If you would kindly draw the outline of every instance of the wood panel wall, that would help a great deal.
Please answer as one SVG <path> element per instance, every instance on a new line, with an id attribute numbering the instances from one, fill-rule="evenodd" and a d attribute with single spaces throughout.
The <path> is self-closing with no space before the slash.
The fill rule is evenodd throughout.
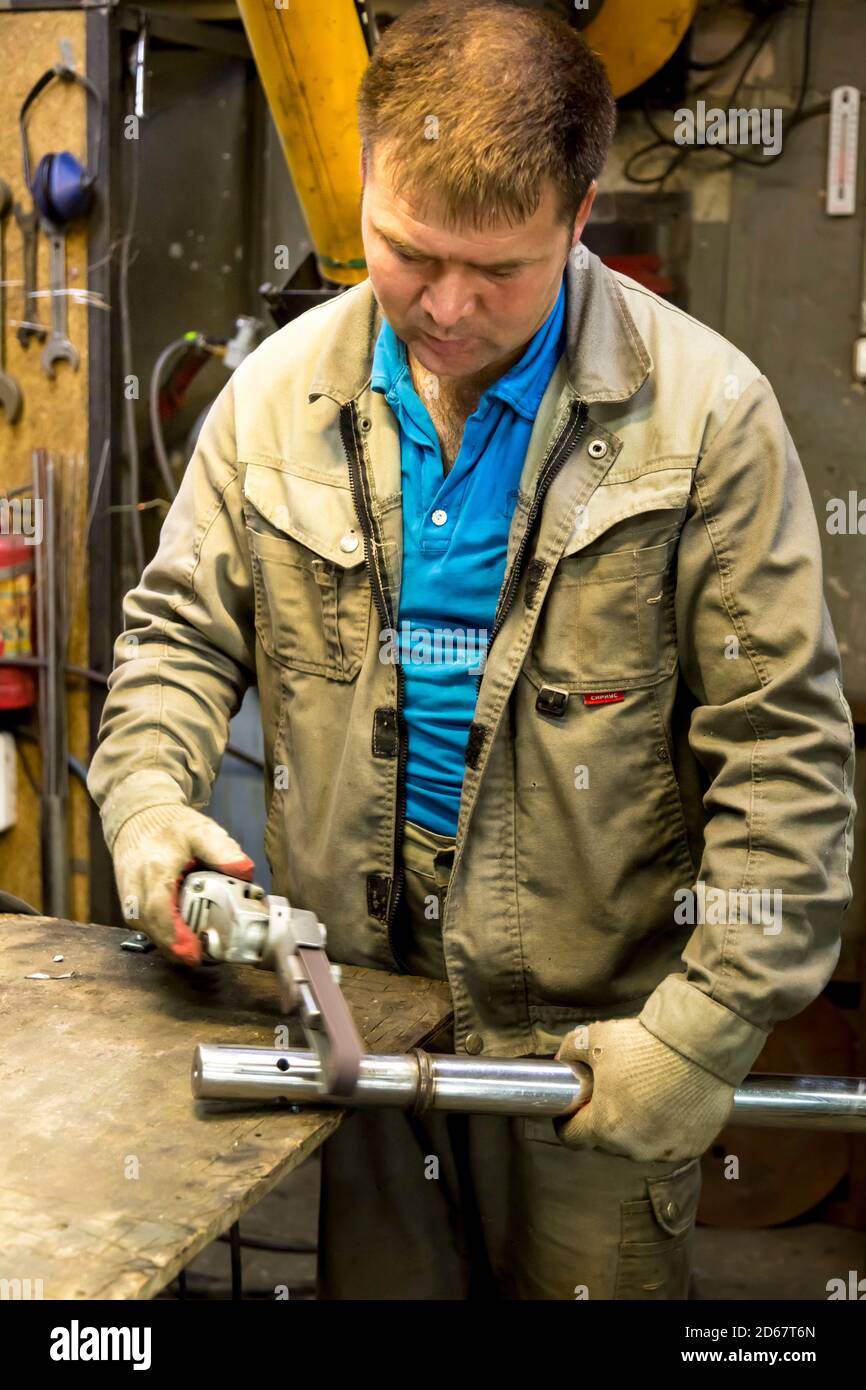
<path id="1" fill-rule="evenodd" d="M 6 278 L 6 370 L 18 379 L 24 395 L 22 414 L 13 426 L 0 411 L 0 496 L 29 482 L 32 475 L 32 450 L 43 447 L 66 459 L 69 542 L 63 553 L 63 579 L 70 606 L 68 663 L 86 666 L 88 646 L 87 557 L 86 548 L 88 425 L 88 312 L 85 304 L 69 302 L 67 333 L 81 355 L 78 371 L 60 361 L 52 383 L 40 366 L 41 346 L 34 338 L 26 351 L 15 337 L 15 322 L 23 317 L 23 245 L 17 224 L 11 215 L 5 222 Z M 18 123 L 21 103 L 40 74 L 61 59 L 60 40 L 69 41 L 78 71 L 86 71 L 85 12 L 71 11 L 0 12 L 0 177 L 11 186 L 15 200 L 32 205 L 24 183 Z M 18 823 L 0 836 L 0 887 L 41 908 L 40 802 L 26 775 L 24 760 L 38 788 L 41 774 L 39 748 L 22 738 L 18 742 Z M 68 149 L 83 161 L 86 153 L 86 96 L 81 86 L 55 82 L 40 96 L 28 119 L 32 169 L 43 153 Z M 70 866 L 69 915 L 79 921 L 89 920 L 88 793 L 76 778 L 70 777 L 68 857 Z M 88 691 L 82 680 L 67 682 L 67 711 L 70 752 L 85 764 L 88 757 Z M 67 285 L 86 288 L 88 280 L 87 226 L 78 222 L 67 237 Z M 46 238 L 39 237 L 38 288 L 49 289 L 49 248 Z M 40 299 L 42 322 L 50 322 L 50 300 Z M 71 487 L 72 472 L 77 472 L 78 487 Z"/>

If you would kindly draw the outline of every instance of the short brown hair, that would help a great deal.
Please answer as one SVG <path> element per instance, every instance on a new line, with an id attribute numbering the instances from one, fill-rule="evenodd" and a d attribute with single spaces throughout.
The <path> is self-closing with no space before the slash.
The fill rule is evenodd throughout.
<path id="1" fill-rule="evenodd" d="M 520 224 L 536 212 L 546 175 L 557 189 L 560 219 L 570 228 L 592 180 L 600 174 L 616 127 L 616 105 L 603 63 L 573 28 L 555 16 L 503 0 L 419 0 L 385 31 L 371 58 L 359 90 L 358 115 L 365 169 L 377 149 L 400 180 L 400 188 L 420 209 L 431 196 L 444 208 L 447 223 L 481 228 L 501 219 Z"/>

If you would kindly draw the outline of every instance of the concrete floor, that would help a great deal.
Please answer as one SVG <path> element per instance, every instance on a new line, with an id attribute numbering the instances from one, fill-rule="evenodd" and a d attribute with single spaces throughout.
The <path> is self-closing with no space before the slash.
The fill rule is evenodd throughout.
<path id="1" fill-rule="evenodd" d="M 762 1231 L 697 1227 L 691 1297 L 700 1301 L 739 1300 L 770 1300 L 791 1301 L 827 1298 L 827 1281 L 834 1278 L 848 1279 L 848 1270 L 858 1270 L 858 1278 L 866 1278 L 866 1233 L 808 1220 Z M 241 1222 L 241 1235 L 304 1245 L 315 1245 L 319 1186 L 319 1158 L 315 1154 L 255 1207 Z M 288 1288 L 290 1300 L 314 1298 L 315 1255 L 243 1250 L 244 1297 L 273 1299 L 277 1288 Z M 205 1249 L 187 1268 L 187 1297 L 217 1299 L 230 1297 L 230 1253 L 227 1245 L 218 1241 Z M 172 1284 L 162 1297 L 177 1298 L 177 1284 Z"/>

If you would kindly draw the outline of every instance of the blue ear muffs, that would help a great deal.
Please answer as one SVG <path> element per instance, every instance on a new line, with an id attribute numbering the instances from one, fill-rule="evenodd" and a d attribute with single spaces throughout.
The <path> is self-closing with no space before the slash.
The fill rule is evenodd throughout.
<path id="1" fill-rule="evenodd" d="M 94 84 L 72 68 L 59 64 L 44 73 L 33 87 L 22 105 L 19 118 L 25 182 L 32 195 L 34 204 L 44 218 L 59 226 L 86 216 L 93 203 L 101 153 L 103 102 Z M 91 172 L 69 151 L 46 154 L 40 160 L 35 173 L 32 177 L 26 126 L 27 112 L 41 93 L 55 79 L 67 82 L 77 82 L 94 98 L 98 108 L 95 166 Z"/>
<path id="2" fill-rule="evenodd" d="M 44 217 L 57 224 L 64 224 L 85 216 L 92 206 L 94 194 L 94 177 L 83 168 L 76 157 L 67 151 L 44 155 L 38 165 L 32 187 L 32 192 L 35 204 Z"/>

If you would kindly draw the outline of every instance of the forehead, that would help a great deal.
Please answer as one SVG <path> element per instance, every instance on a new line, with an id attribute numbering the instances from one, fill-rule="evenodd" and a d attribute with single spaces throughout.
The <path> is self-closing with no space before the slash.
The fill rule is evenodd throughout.
<path id="1" fill-rule="evenodd" d="M 562 238 L 562 227 L 558 220 L 558 201 L 555 187 L 549 178 L 543 181 L 539 204 L 532 216 L 521 224 L 510 223 L 503 218 L 479 228 L 466 224 L 450 225 L 444 206 L 432 193 L 420 203 L 402 190 L 399 166 L 374 155 L 367 165 L 364 198 L 368 215 L 376 229 L 400 248 L 424 252 L 428 256 L 498 264 L 511 259 L 538 260 L 546 253 L 549 243 Z"/>

